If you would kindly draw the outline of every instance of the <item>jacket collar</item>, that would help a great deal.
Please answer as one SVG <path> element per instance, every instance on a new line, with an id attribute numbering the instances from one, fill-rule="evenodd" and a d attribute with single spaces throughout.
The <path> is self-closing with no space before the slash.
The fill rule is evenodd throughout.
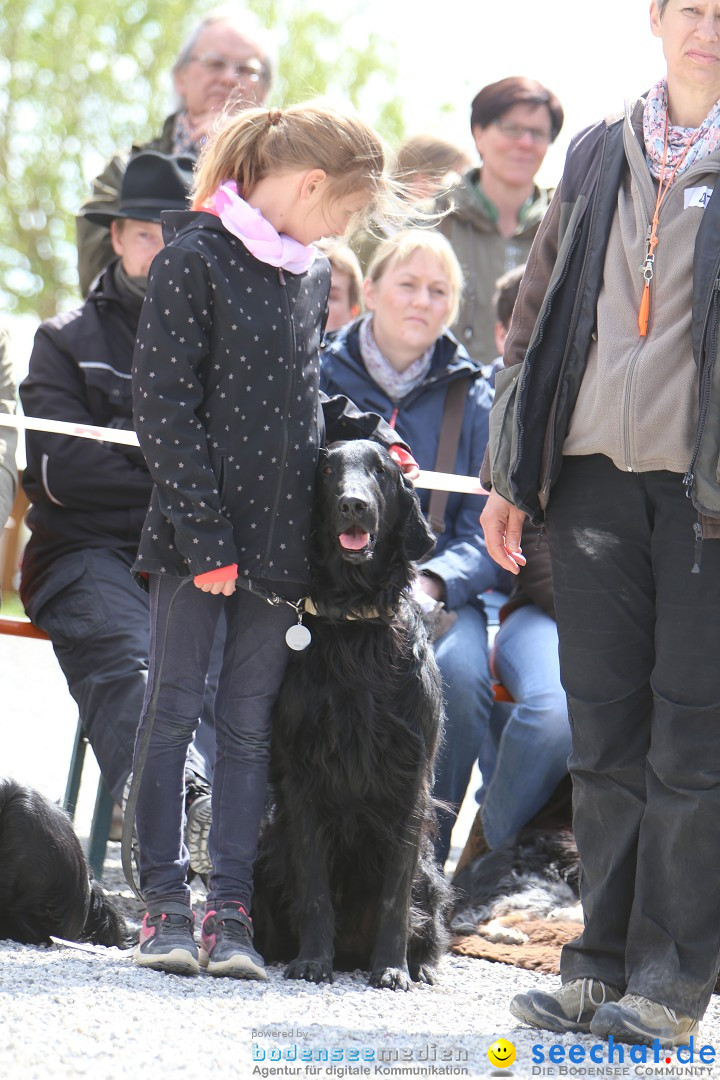
<path id="1" fill-rule="evenodd" d="M 482 368 L 480 363 L 470 358 L 465 348 L 450 331 L 444 331 L 437 340 L 426 383 L 430 378 L 434 381 L 440 378 L 481 374 Z M 353 366 L 364 368 L 359 343 L 359 329 L 363 316 L 359 317 L 336 332 L 332 337 L 324 343 L 324 352 L 329 356 L 336 356 L 351 362 Z"/>

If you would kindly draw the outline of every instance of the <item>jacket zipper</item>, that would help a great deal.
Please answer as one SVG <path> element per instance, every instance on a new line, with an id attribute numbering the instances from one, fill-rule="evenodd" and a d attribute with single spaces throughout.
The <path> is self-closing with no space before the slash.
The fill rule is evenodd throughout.
<path id="1" fill-rule="evenodd" d="M 606 129 L 603 141 L 596 185 L 590 216 L 588 231 L 588 241 L 578 280 L 577 298 L 572 312 L 566 347 L 558 377 L 557 384 L 549 419 L 550 440 L 548 450 L 547 464 L 540 491 L 540 499 L 547 499 L 556 454 L 555 435 L 555 419 L 557 411 L 558 393 L 562 378 L 566 368 L 573 332 L 577 322 L 579 305 L 582 303 L 588 256 L 597 210 L 598 188 L 602 179 L 608 136 Z M 580 229 L 578 225 L 557 287 L 563 283 L 569 271 L 571 258 L 580 236 Z M 521 441 L 520 425 L 518 425 L 518 451 L 516 457 L 519 456 Z"/>
<path id="2" fill-rule="evenodd" d="M 626 377 L 623 407 L 623 427 L 625 447 L 625 467 L 628 472 L 632 472 L 633 468 L 630 463 L 630 390 L 635 368 L 647 337 L 642 337 L 628 365 L 628 372 Z M 652 216 L 645 199 L 645 192 L 641 183 L 640 187 L 641 197 L 647 220 Z M 669 200 L 676 196 L 676 191 L 684 190 L 681 185 L 670 192 Z M 646 245 L 649 240 L 651 230 L 649 225 L 646 234 Z M 656 256 L 653 256 L 653 263 L 655 263 Z M 656 268 L 654 264 L 653 268 L 656 273 Z M 665 205 L 661 211 L 666 209 Z"/>
<path id="3" fill-rule="evenodd" d="M 702 371 L 700 386 L 700 411 L 694 444 L 688 469 L 683 479 L 683 483 L 687 497 L 692 499 L 692 491 L 695 479 L 694 471 L 705 426 L 710 400 L 710 387 L 716 352 L 717 310 L 716 317 L 712 323 L 709 348 L 707 358 Z M 708 304 L 703 327 L 702 341 L 705 339 L 713 306 L 717 309 L 720 286 L 720 277 L 716 277 Z"/>
<path id="4" fill-rule="evenodd" d="M 636 349 L 629 362 L 625 382 L 625 387 L 623 403 L 623 424 L 625 465 L 627 472 L 633 472 L 632 464 L 629 464 L 630 454 L 629 450 L 630 444 L 630 406 L 629 402 L 631 386 L 635 368 L 645 341 L 647 337 L 642 337 L 639 344 Z"/>
<path id="5" fill-rule="evenodd" d="M 554 431 L 558 397 L 559 386 L 566 367 L 569 345 L 571 339 L 569 330 L 568 341 L 559 372 L 557 385 L 548 420 L 548 429 L 551 434 L 546 468 L 541 487 L 540 496 L 544 496 L 549 487 L 555 453 Z M 571 259 L 580 237 L 580 231 L 578 227 L 573 239 L 562 274 L 557 283 L 556 291 L 562 286 L 569 272 Z M 540 343 L 544 329 L 549 313 L 547 309 L 539 329 L 536 341 Z M 578 299 L 572 313 L 571 320 L 571 330 L 576 321 L 577 311 L 577 304 L 581 302 L 582 294 L 578 288 Z M 516 461 L 520 454 L 522 443 L 522 426 L 518 423 L 518 445 Z M 586 251 L 581 269 L 579 281 L 583 280 L 587 259 Z M 522 391 L 520 386 L 518 393 L 518 400 Z"/>
<path id="6" fill-rule="evenodd" d="M 264 569 L 267 573 L 268 565 L 273 544 L 276 523 L 286 467 L 286 463 L 289 439 L 289 413 L 294 381 L 294 374 L 296 347 L 295 331 L 287 289 L 286 281 L 282 268 L 278 267 L 278 277 L 287 311 L 287 318 L 289 330 L 288 338 L 290 350 L 289 357 L 289 373 L 286 382 L 286 388 L 280 459 L 280 470 L 273 503 L 264 560 Z"/>

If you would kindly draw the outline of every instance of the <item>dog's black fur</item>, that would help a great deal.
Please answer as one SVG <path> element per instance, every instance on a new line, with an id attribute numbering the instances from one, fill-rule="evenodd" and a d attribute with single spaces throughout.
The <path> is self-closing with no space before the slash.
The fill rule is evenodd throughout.
<path id="1" fill-rule="evenodd" d="M 372 986 L 409 989 L 411 980 L 433 982 L 433 968 L 446 945 L 446 917 L 450 891 L 432 856 L 436 808 L 431 796 L 434 757 L 441 733 L 443 712 L 440 677 L 418 607 L 407 592 L 416 571 L 413 565 L 434 543 L 411 485 L 383 447 L 366 439 L 332 445 L 320 458 L 315 502 L 311 595 L 319 614 L 303 619 L 313 635 L 308 649 L 293 656 L 274 711 L 271 773 L 276 805 L 262 837 L 256 876 L 256 941 L 267 960 L 290 960 L 285 976 L 314 982 L 331 981 L 333 970 L 369 969 Z"/>
<path id="2" fill-rule="evenodd" d="M 68 815 L 38 792 L 9 779 L 0 778 L 0 939 L 9 939 L 26 944 L 47 944 L 52 936 L 67 940 L 122 947 L 130 941 L 130 932 L 121 914 L 110 901 L 98 883 L 90 878 L 87 861 Z"/>

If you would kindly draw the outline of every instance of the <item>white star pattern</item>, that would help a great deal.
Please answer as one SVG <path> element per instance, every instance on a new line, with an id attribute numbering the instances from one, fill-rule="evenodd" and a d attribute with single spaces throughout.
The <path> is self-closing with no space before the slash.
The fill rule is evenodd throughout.
<path id="1" fill-rule="evenodd" d="M 228 233 L 216 223 L 199 228 L 186 227 L 166 249 L 161 265 L 156 264 L 148 290 L 147 320 L 138 334 L 135 387 L 137 428 L 142 447 L 155 446 L 150 465 L 160 497 L 154 494 L 138 558 L 149 572 L 198 573 L 208 566 L 224 566 L 236 561 L 242 577 L 272 570 L 274 577 L 301 581 L 307 572 L 307 551 L 318 425 L 317 417 L 319 322 L 325 307 L 329 281 L 327 262 L 319 259 L 306 275 L 286 275 L 282 286 L 275 272 L 267 273 L 234 240 L 231 258 Z M 237 273 L 244 273 L 242 308 L 238 300 Z M 282 506 L 295 507 L 291 522 Z M 220 494 L 221 467 L 227 470 Z"/>

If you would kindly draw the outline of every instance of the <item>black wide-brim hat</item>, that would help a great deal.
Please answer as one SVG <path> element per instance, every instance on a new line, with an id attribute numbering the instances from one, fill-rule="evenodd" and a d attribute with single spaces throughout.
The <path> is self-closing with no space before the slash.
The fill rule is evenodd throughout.
<path id="1" fill-rule="evenodd" d="M 109 226 L 116 218 L 127 218 L 160 223 L 163 210 L 188 210 L 188 197 L 192 181 L 194 159 L 186 155 L 178 156 L 168 155 L 156 150 L 143 150 L 129 158 L 123 178 L 117 209 L 93 210 L 84 214 L 85 218 L 93 223 Z"/>

